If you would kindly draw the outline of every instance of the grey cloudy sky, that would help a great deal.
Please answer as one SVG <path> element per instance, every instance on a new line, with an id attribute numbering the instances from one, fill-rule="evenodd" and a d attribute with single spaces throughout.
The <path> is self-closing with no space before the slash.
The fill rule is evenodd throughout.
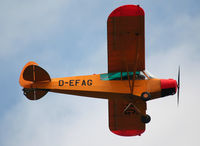
<path id="1" fill-rule="evenodd" d="M 147 145 L 162 146 L 174 145 L 189 146 L 187 145 L 198 146 L 199 142 L 200 119 L 198 115 L 200 110 L 199 85 L 200 81 L 199 77 L 200 71 L 200 49 L 199 45 L 200 39 L 200 11 L 199 7 L 200 3 L 198 0 L 179 0 L 175 1 L 171 0 L 166 1 L 162 0 L 128 0 L 124 1 L 114 0 L 95 0 L 91 1 L 87 0 L 36 0 L 32 1 L 16 0 L 0 0 L 0 64 L 1 68 L 0 85 L 1 96 L 0 109 L 0 145 L 3 146 L 53 146 L 57 145 L 62 146 L 77 146 L 81 145 L 96 146 L 108 145 L 125 146 L 143 146 Z M 179 109 L 176 105 L 176 96 L 172 96 L 148 102 L 148 108 L 147 113 L 152 116 L 152 120 L 147 126 L 146 131 L 141 137 L 122 137 L 112 134 L 108 128 L 108 112 L 106 100 L 85 98 L 76 96 L 48 93 L 45 97 L 38 101 L 30 101 L 25 98 L 22 93 L 18 81 L 21 70 L 28 61 L 35 61 L 41 66 L 48 71 L 51 77 L 61 77 L 77 75 L 82 75 L 107 72 L 107 49 L 106 26 L 107 17 L 115 8 L 125 4 L 139 4 L 145 9 L 146 53 L 146 67 L 151 73 L 160 78 L 177 78 L 177 73 L 178 65 L 181 65 L 181 96 Z"/>

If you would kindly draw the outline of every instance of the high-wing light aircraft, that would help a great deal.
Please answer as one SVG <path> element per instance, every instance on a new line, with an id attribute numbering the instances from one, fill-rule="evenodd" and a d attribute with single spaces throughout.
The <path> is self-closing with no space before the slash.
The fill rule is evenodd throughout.
<path id="1" fill-rule="evenodd" d="M 109 109 L 109 128 L 114 133 L 121 136 L 132 136 L 141 135 L 145 130 L 145 124 L 149 122 L 151 118 L 146 113 L 146 104 L 148 100 L 150 100 L 174 94 L 178 91 L 177 97 L 179 97 L 179 83 L 177 84 L 176 80 L 170 79 L 157 79 L 148 74 L 145 70 L 145 57 L 144 10 L 138 5 L 125 5 L 117 8 L 109 15 L 107 22 L 108 57 L 108 73 L 88 75 L 84 76 L 78 76 L 59 78 L 50 78 L 49 74 L 35 62 L 30 62 L 25 65 L 21 73 L 19 81 L 20 84 L 23 88 L 24 95 L 31 100 L 37 100 L 43 97 L 48 92 L 52 92 L 76 95 L 90 97 L 108 99 Z M 178 77 L 178 82 L 179 82 L 180 70 L 179 68 Z"/>

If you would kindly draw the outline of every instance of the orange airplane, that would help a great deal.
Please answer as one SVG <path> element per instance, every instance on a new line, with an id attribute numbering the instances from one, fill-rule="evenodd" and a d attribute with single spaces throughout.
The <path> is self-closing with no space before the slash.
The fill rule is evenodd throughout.
<path id="1" fill-rule="evenodd" d="M 145 124 L 151 120 L 150 116 L 146 114 L 146 104 L 148 100 L 150 100 L 174 94 L 178 91 L 177 99 L 179 103 L 179 89 L 180 67 L 178 73 L 178 86 L 176 80 L 170 79 L 157 79 L 148 74 L 145 70 L 145 62 L 144 17 L 144 10 L 138 5 L 125 5 L 117 8 L 109 15 L 107 22 L 108 57 L 108 73 L 88 75 L 84 76 L 78 76 L 59 78 L 50 78 L 49 74 L 35 62 L 30 62 L 25 65 L 21 73 L 19 81 L 20 84 L 23 88 L 24 95 L 31 100 L 37 100 L 41 98 L 49 92 L 53 92 L 67 94 L 90 97 L 108 99 L 109 105 L 109 129 L 115 134 L 122 136 L 132 136 L 141 135 L 145 130 Z"/>

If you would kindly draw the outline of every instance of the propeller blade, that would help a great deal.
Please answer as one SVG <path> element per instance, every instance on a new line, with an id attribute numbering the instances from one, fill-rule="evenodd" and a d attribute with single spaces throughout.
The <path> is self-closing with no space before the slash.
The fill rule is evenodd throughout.
<path id="1" fill-rule="evenodd" d="M 178 72 L 178 79 L 177 83 L 178 81 L 177 88 L 177 107 L 179 104 L 179 100 L 180 86 L 180 67 L 179 65 Z"/>

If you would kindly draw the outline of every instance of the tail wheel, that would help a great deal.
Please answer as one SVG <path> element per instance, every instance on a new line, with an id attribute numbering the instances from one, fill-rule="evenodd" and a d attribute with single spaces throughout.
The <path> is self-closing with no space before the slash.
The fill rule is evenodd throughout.
<path id="1" fill-rule="evenodd" d="M 146 115 L 141 117 L 141 121 L 144 123 L 149 123 L 151 121 L 151 117 L 150 116 L 146 114 Z"/>
<path id="2" fill-rule="evenodd" d="M 147 101 L 151 99 L 151 94 L 148 92 L 143 92 L 141 95 L 142 100 Z"/>

